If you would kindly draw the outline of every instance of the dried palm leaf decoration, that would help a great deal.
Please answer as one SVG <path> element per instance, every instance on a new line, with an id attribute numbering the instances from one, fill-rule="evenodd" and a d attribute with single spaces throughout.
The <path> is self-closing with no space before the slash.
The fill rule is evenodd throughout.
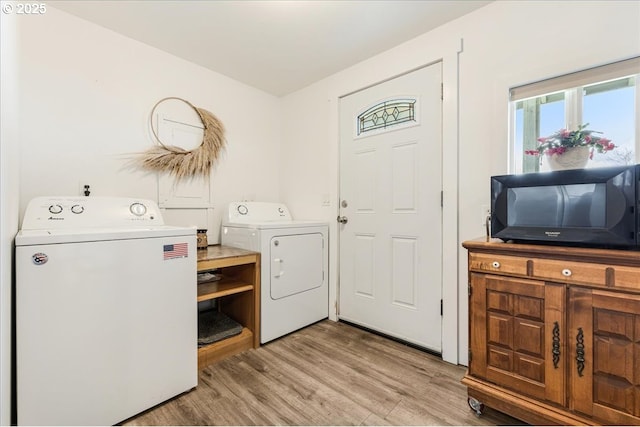
<path id="1" fill-rule="evenodd" d="M 151 112 L 151 129 L 154 137 L 159 145 L 151 148 L 140 154 L 134 162 L 143 169 L 158 172 L 165 172 L 174 176 L 177 181 L 197 177 L 209 177 L 213 165 L 219 159 L 226 142 L 224 136 L 225 129 L 221 121 L 209 111 L 196 107 L 188 101 L 177 97 L 168 97 L 162 99 L 155 104 Z M 200 118 L 204 127 L 202 143 L 196 149 L 188 150 L 172 145 L 165 145 L 158 136 L 153 124 L 153 118 L 156 108 L 163 102 L 172 99 L 182 101 L 192 107 Z"/>

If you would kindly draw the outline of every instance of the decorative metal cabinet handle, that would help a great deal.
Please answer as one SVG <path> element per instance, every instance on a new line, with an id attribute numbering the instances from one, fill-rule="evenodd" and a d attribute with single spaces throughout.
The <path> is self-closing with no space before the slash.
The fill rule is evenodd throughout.
<path id="1" fill-rule="evenodd" d="M 578 327 L 578 333 L 576 337 L 576 354 L 577 368 L 578 374 L 581 378 L 583 375 L 584 366 L 585 362 L 584 339 L 583 329 Z"/>
<path id="2" fill-rule="evenodd" d="M 563 276 L 568 277 L 570 277 L 572 275 L 572 271 L 569 269 L 563 269 L 562 272 Z"/>
<path id="3" fill-rule="evenodd" d="M 495 268 L 500 268 L 500 263 L 498 261 L 494 261 L 492 264 L 492 267 Z"/>
<path id="4" fill-rule="evenodd" d="M 552 346 L 553 364 L 555 369 L 557 369 L 560 358 L 560 340 L 559 323 L 555 320 L 552 335 L 553 333 L 552 342 Z"/>

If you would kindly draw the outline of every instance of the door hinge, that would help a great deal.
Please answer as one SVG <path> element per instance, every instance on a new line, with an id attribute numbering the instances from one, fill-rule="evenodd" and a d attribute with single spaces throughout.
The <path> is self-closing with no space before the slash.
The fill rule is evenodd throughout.
<path id="1" fill-rule="evenodd" d="M 468 282 L 468 296 L 470 297 L 472 294 L 472 289 L 471 282 Z"/>
<path id="2" fill-rule="evenodd" d="M 472 359 L 472 352 L 470 349 L 468 352 L 468 363 L 471 363 Z"/>
<path id="3" fill-rule="evenodd" d="M 440 199 L 441 207 L 443 207 L 443 192 L 441 189 L 440 195 Z"/>
<path id="4" fill-rule="evenodd" d="M 441 100 L 443 100 L 444 96 L 443 82 L 442 84 L 441 82 Z"/>
<path id="5" fill-rule="evenodd" d="M 443 315 L 443 299 L 441 299 L 440 302 L 440 313 L 442 317 Z"/>

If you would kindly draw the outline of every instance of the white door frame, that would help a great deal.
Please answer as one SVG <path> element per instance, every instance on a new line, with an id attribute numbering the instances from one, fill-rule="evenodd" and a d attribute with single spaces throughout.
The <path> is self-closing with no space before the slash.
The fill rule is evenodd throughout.
<path id="1" fill-rule="evenodd" d="M 340 148 L 339 121 L 339 99 L 350 94 L 429 65 L 441 60 L 443 68 L 442 74 L 443 90 L 442 117 L 442 183 L 443 187 L 442 258 L 442 286 L 443 308 L 442 331 L 442 359 L 452 364 L 467 363 L 467 356 L 460 354 L 460 350 L 467 352 L 468 345 L 467 316 L 467 302 L 461 307 L 461 298 L 467 298 L 467 278 L 460 275 L 461 270 L 466 271 L 466 261 L 463 269 L 460 263 L 460 245 L 458 225 L 458 189 L 459 105 L 459 56 L 462 52 L 462 39 L 454 46 L 445 46 L 446 53 L 431 61 L 419 62 L 410 67 L 401 67 L 389 73 L 381 71 L 383 75 L 365 85 L 355 86 L 346 82 L 344 86 L 333 91 L 328 100 L 329 115 L 328 140 L 332 141 L 330 157 L 333 161 L 330 172 L 332 177 L 334 218 L 330 223 L 330 281 L 329 298 L 330 304 L 329 319 L 338 320 L 337 315 L 339 268 L 339 230 L 335 219 L 339 212 L 339 170 Z M 459 315 L 465 316 L 464 322 L 460 322 Z M 460 329 L 461 324 L 465 330 Z"/>

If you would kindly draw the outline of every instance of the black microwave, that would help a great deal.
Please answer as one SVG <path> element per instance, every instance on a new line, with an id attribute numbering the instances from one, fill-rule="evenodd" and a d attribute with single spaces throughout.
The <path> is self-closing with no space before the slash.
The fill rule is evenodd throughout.
<path id="1" fill-rule="evenodd" d="M 505 241 L 551 243 L 562 245 L 632 248 L 640 247 L 640 216 L 638 212 L 640 207 L 640 165 L 629 166 L 571 170 L 496 176 L 491 177 L 491 236 Z"/>

